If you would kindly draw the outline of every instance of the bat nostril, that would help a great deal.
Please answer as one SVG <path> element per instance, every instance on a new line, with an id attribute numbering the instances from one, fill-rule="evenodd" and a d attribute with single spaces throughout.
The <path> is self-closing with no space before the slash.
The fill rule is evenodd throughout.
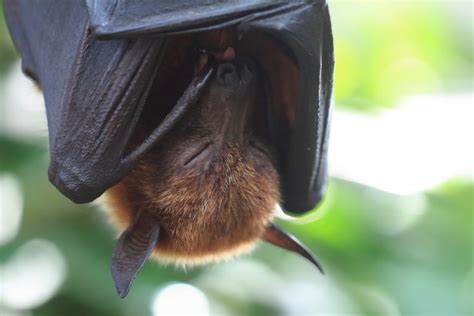
<path id="1" fill-rule="evenodd" d="M 236 61 L 223 63 L 218 66 L 217 73 L 217 80 L 222 84 L 228 86 L 228 85 L 232 86 L 246 84 L 250 83 L 255 76 L 256 72 L 257 72 L 255 62 L 248 58 L 240 58 L 240 57 L 235 60 Z"/>
<path id="2" fill-rule="evenodd" d="M 218 80 L 222 83 L 227 83 L 236 79 L 238 80 L 239 79 L 237 71 L 235 66 L 231 63 L 222 63 L 224 64 L 220 64 L 218 68 L 217 75 Z"/>

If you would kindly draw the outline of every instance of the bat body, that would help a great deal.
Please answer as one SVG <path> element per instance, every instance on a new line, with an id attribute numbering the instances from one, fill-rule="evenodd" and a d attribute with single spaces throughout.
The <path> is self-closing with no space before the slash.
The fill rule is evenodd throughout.
<path id="1" fill-rule="evenodd" d="M 166 1 L 102 1 L 6 0 L 5 8 L 8 25 L 22 57 L 23 71 L 42 86 L 47 109 L 51 159 L 49 170 L 49 178 L 63 194 L 78 203 L 91 201 L 103 193 L 112 215 L 123 231 L 113 251 L 112 272 L 119 296 L 126 295 L 136 274 L 150 255 L 164 262 L 195 264 L 223 259 L 250 250 L 259 238 L 298 253 L 320 267 L 310 253 L 293 238 L 272 224 L 273 209 L 278 202 L 289 214 L 302 214 L 313 208 L 322 197 L 327 177 L 327 145 L 332 87 L 333 59 L 332 35 L 327 6 L 324 1 Z"/>
<path id="2" fill-rule="evenodd" d="M 279 189 L 278 174 L 272 162 L 269 149 L 265 148 L 255 133 L 255 111 L 263 101 L 259 93 L 261 88 L 256 67 L 253 61 L 238 58 L 230 62 L 219 62 L 215 67 L 215 73 L 203 95 L 168 135 L 166 139 L 143 157 L 125 179 L 107 192 L 106 197 L 116 206 L 111 209 L 118 210 L 127 227 L 139 211 L 146 212 L 150 220 L 154 220 L 162 228 L 155 249 L 157 259 L 191 263 L 204 262 L 242 251 L 252 246 L 270 223 L 274 207 L 279 200 Z"/>

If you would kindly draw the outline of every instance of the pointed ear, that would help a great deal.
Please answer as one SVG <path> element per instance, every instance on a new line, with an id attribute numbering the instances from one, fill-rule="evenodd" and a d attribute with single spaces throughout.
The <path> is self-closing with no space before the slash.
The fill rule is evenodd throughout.
<path id="1" fill-rule="evenodd" d="M 287 250 L 297 253 L 305 258 L 315 265 L 322 274 L 325 274 L 322 266 L 319 262 L 310 252 L 306 247 L 293 236 L 289 234 L 275 225 L 271 224 L 267 228 L 263 235 L 262 239 L 270 243 Z"/>
<path id="2" fill-rule="evenodd" d="M 111 268 L 112 275 L 118 295 L 123 299 L 128 293 L 131 285 L 137 274 L 141 269 L 145 261 L 151 254 L 158 240 L 160 228 L 158 221 L 154 218 L 145 212 L 138 212 L 134 221 L 120 236 L 114 248 L 112 257 Z"/>

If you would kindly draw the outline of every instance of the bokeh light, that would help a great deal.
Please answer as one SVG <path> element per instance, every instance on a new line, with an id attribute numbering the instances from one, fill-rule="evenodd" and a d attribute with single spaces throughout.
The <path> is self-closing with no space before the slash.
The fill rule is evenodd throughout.
<path id="1" fill-rule="evenodd" d="M 0 290 L 0 305 L 19 310 L 31 309 L 42 305 L 54 296 L 64 282 L 66 274 L 66 265 L 64 257 L 54 244 L 45 240 L 32 240 L 19 248 L 10 259 L 0 266 L 1 283 Z"/>
<path id="2" fill-rule="evenodd" d="M 369 115 L 347 111 L 339 111 L 334 114 L 330 151 L 331 173 L 334 176 L 368 185 L 396 194 L 413 194 L 423 192 L 434 188 L 454 177 L 472 174 L 474 157 L 474 148 L 461 141 L 460 136 L 469 134 L 472 130 L 472 119 L 474 115 L 474 97 L 470 95 L 443 95 L 439 96 L 414 96 L 406 99 L 395 109 L 382 111 L 376 115 Z"/>
<path id="3" fill-rule="evenodd" d="M 173 316 L 177 315 L 188 316 L 209 316 L 209 303 L 204 293 L 192 285 L 180 283 L 176 283 L 164 287 L 158 291 L 152 301 L 151 308 L 154 316 Z"/>
<path id="4" fill-rule="evenodd" d="M 2 123 L 0 126 L 0 133 L 29 141 L 40 138 L 47 138 L 46 117 L 44 103 L 41 92 L 37 86 L 21 72 L 20 62 L 18 60 L 7 74 L 0 90 L 3 90 L 0 96 L 5 105 L 2 109 Z"/>
<path id="5" fill-rule="evenodd" d="M 0 174 L 0 246 L 9 242 L 15 238 L 19 230 L 23 211 L 23 197 L 19 183 L 15 176 L 8 174 Z"/>

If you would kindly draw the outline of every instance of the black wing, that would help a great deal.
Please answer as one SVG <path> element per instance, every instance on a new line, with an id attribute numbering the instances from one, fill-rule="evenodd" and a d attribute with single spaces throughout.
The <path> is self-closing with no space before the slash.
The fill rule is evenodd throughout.
<path id="1" fill-rule="evenodd" d="M 51 149 L 50 179 L 67 196 L 77 202 L 87 202 L 97 197 L 105 190 L 122 179 L 141 155 L 165 134 L 166 128 L 160 127 L 134 152 L 126 154 L 126 145 L 141 112 L 150 84 L 158 71 L 165 41 L 168 36 L 180 33 L 189 33 L 233 26 L 243 33 L 259 32 L 278 43 L 288 60 L 272 67 L 278 70 L 270 74 L 270 95 L 269 123 L 273 140 L 278 153 L 279 169 L 282 180 L 283 207 L 286 211 L 301 214 L 314 207 L 321 199 L 327 178 L 327 143 L 332 89 L 333 61 L 332 37 L 328 9 L 324 0 L 276 1 L 272 0 L 228 1 L 207 0 L 200 3 L 188 0 L 130 0 L 126 1 L 110 0 L 63 1 L 45 0 L 8 0 L 4 2 L 7 21 L 23 60 L 24 71 L 39 82 L 43 89 L 46 100 Z M 181 103 L 189 103 L 196 99 L 205 79 L 191 83 Z M 288 88 L 285 73 L 288 67 L 293 68 L 298 84 Z M 259 61 L 264 65 L 269 62 L 262 49 Z M 277 93 L 284 90 L 289 91 L 282 96 Z"/>
<path id="2" fill-rule="evenodd" d="M 6 14 L 11 32 L 23 58 L 23 70 L 40 84 L 44 94 L 47 111 L 50 146 L 50 156 L 49 177 L 59 190 L 73 201 L 81 203 L 93 200 L 124 177 L 143 153 L 161 139 L 197 96 L 203 88 L 203 82 L 208 79 L 209 73 L 193 81 L 182 97 L 178 105 L 148 138 L 132 152 L 126 153 L 128 141 L 138 120 L 149 89 L 158 70 L 164 38 L 99 41 L 90 33 L 89 17 L 85 4 L 77 0 L 63 1 L 46 0 L 36 1 L 5 1 Z"/>

